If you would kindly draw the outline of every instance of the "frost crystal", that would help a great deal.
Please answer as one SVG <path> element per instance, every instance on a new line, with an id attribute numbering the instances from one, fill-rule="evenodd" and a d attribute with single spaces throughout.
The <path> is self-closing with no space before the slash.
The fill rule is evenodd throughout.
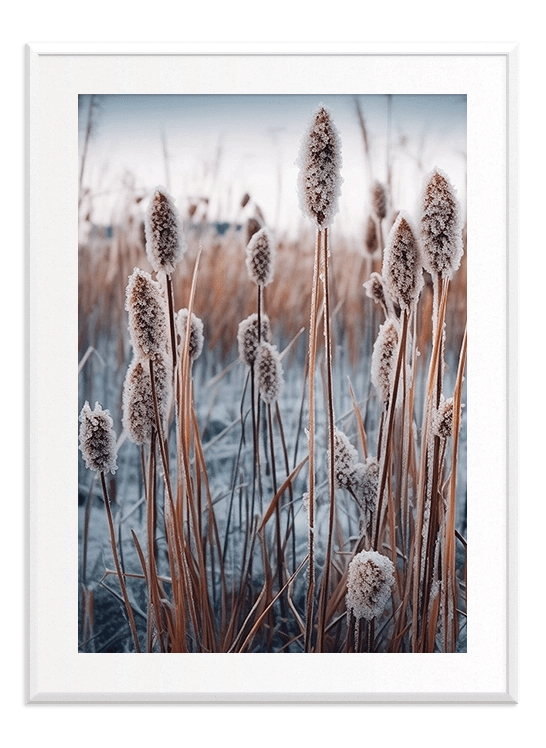
<path id="1" fill-rule="evenodd" d="M 204 342 L 203 329 L 203 322 L 192 311 L 190 329 L 189 352 L 189 357 L 192 362 L 201 354 Z M 189 310 L 185 308 L 178 311 L 176 318 L 176 326 L 178 334 L 180 338 L 180 352 L 182 353 L 185 343 L 186 330 Z"/>
<path id="2" fill-rule="evenodd" d="M 246 265 L 250 279 L 254 281 L 258 286 L 264 287 L 272 281 L 273 277 L 273 265 L 275 257 L 275 249 L 273 240 L 271 235 L 266 228 L 262 228 L 253 234 L 248 244 L 246 251 L 247 258 Z"/>
<path id="3" fill-rule="evenodd" d="M 391 298 L 403 309 L 410 311 L 415 307 L 423 284 L 422 261 L 420 249 L 408 216 L 400 212 L 390 232 L 384 256 L 382 274 Z"/>
<path id="4" fill-rule="evenodd" d="M 376 388 L 380 397 L 384 403 L 388 402 L 394 374 L 395 357 L 398 345 L 398 332 L 396 323 L 391 319 L 387 319 L 380 328 L 379 333 L 373 348 L 371 367 L 371 376 L 372 382 Z"/>
<path id="5" fill-rule="evenodd" d="M 433 423 L 433 433 L 437 436 L 443 439 L 447 439 L 451 436 L 453 428 L 454 406 L 454 402 L 453 398 L 445 399 L 442 394 L 439 406 L 436 412 Z"/>
<path id="6" fill-rule="evenodd" d="M 130 439 L 136 444 L 141 445 L 150 441 L 152 430 L 155 426 L 155 417 L 151 383 L 148 360 L 140 360 L 135 358 L 128 369 L 124 383 L 123 392 L 123 425 L 127 432 Z M 171 358 L 165 354 L 158 354 L 153 357 L 154 369 L 154 375 L 159 414 L 162 422 L 162 428 L 165 429 L 172 391 L 172 367 Z"/>
<path id="7" fill-rule="evenodd" d="M 302 502 L 305 510 L 309 515 L 310 507 L 309 503 L 310 497 L 310 495 L 308 491 L 307 491 L 303 493 L 302 498 Z"/>
<path id="8" fill-rule="evenodd" d="M 256 378 L 261 398 L 266 403 L 271 404 L 277 401 L 281 392 L 283 381 L 283 372 L 279 354 L 276 347 L 267 342 L 262 342 L 259 347 L 256 359 Z"/>
<path id="9" fill-rule="evenodd" d="M 240 323 L 238 329 L 238 346 L 240 357 L 246 365 L 251 366 L 255 363 L 258 347 L 258 314 L 252 314 Z M 270 342 L 271 333 L 269 319 L 266 314 L 262 313 L 260 325 L 261 329 L 261 341 Z"/>
<path id="10" fill-rule="evenodd" d="M 340 175 L 341 163 L 341 145 L 338 132 L 327 109 L 320 106 L 313 119 L 310 128 L 302 140 L 299 157 L 297 164 L 300 168 L 298 187 L 301 211 L 317 224 L 317 228 L 321 230 L 330 226 L 338 210 L 338 199 L 341 193 L 341 185 L 343 181 Z"/>
<path id="11" fill-rule="evenodd" d="M 436 167 L 427 180 L 422 199 L 421 234 L 425 267 L 431 274 L 450 278 L 459 266 L 463 252 L 462 231 L 459 208 L 455 191 L 446 175 Z"/>
<path id="12" fill-rule="evenodd" d="M 116 435 L 113 429 L 113 421 L 108 410 L 103 410 L 99 403 L 95 403 L 95 407 L 92 411 L 87 400 L 81 411 L 79 419 L 81 423 L 79 435 L 80 441 L 80 449 L 84 458 L 87 468 L 99 472 L 110 472 L 114 474 L 117 468 L 116 443 Z"/>
<path id="13" fill-rule="evenodd" d="M 156 273 L 161 271 L 168 275 L 172 274 L 177 263 L 181 260 L 184 249 L 180 219 L 172 199 L 164 188 L 156 187 L 147 211 L 145 223 L 146 249 L 148 259 Z"/>
<path id="14" fill-rule="evenodd" d="M 167 307 L 159 283 L 152 280 L 150 274 L 136 267 L 129 279 L 126 291 L 126 308 L 129 318 L 129 330 L 131 341 L 137 357 L 146 358 L 165 351 L 167 344 Z"/>
<path id="15" fill-rule="evenodd" d="M 375 551 L 362 551 L 353 558 L 348 568 L 346 605 L 348 610 L 352 612 L 356 619 L 364 618 L 369 621 L 380 616 L 384 611 L 390 596 L 390 589 L 394 583 L 394 566 L 389 558 Z"/>

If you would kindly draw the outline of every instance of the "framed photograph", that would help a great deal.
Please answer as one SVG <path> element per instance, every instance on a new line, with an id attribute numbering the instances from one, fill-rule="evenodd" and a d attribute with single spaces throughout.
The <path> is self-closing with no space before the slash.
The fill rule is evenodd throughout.
<path id="1" fill-rule="evenodd" d="M 28 46 L 30 230 L 30 430 L 28 703 L 514 703 L 516 699 L 516 468 L 515 425 L 517 46 L 513 44 L 32 44 Z"/>

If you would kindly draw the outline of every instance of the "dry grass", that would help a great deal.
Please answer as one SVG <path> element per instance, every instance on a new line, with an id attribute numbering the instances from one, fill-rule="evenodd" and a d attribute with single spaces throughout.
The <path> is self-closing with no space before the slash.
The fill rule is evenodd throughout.
<path id="1" fill-rule="evenodd" d="M 119 472 L 103 489 L 116 511 L 109 529 L 114 551 L 102 567 L 97 547 L 105 530 L 103 507 L 94 500 L 96 485 L 83 470 L 79 485 L 87 505 L 82 530 L 80 649 L 90 651 L 202 652 L 452 652 L 464 647 L 466 619 L 464 462 L 458 452 L 466 446 L 462 429 L 466 351 L 466 256 L 451 282 L 433 284 L 428 276 L 415 311 L 399 313 L 400 332 L 390 399 L 383 403 L 370 382 L 371 352 L 385 314 L 361 288 L 372 272 L 381 272 L 381 252 L 368 253 L 364 231 L 361 243 L 350 242 L 333 229 L 276 237 L 275 280 L 257 293 L 245 267 L 247 220 L 257 216 L 256 205 L 244 199 L 237 224 L 222 234 L 205 220 L 197 223 L 191 209 L 182 217 L 188 248 L 172 276 L 172 301 L 163 285 L 171 311 L 186 308 L 204 321 L 205 347 L 198 361 L 189 360 L 189 335 L 176 354 L 173 404 L 165 430 L 154 396 L 155 424 L 151 440 L 140 449 L 121 431 L 122 383 L 132 356 L 124 307 L 126 285 L 134 266 L 153 273 L 146 257 L 144 231 L 138 218 L 140 198 L 128 190 L 123 199 L 127 207 L 111 236 L 91 235 L 79 247 L 80 387 L 82 401 L 96 399 L 110 409 L 117 427 Z M 237 333 L 240 321 L 257 312 L 270 318 L 273 344 L 283 352 L 284 389 L 278 401 L 261 402 L 252 369 L 238 360 Z M 362 551 L 374 550 L 392 560 L 395 578 L 385 607 L 373 620 L 355 620 L 345 605 L 350 560 Z M 333 425 L 347 433 L 363 465 L 368 457 L 378 458 L 377 500 L 369 528 L 363 521 L 353 492 L 334 486 Z M 440 395 L 454 398 L 453 430 L 446 440 L 433 431 Z M 99 626 L 104 613 L 96 608 L 106 589 L 114 610 L 108 628 Z M 394 215 L 377 221 L 382 236 L 387 237 Z M 311 494 L 310 521 L 302 497 Z M 149 374 L 156 390 L 153 362 Z"/>

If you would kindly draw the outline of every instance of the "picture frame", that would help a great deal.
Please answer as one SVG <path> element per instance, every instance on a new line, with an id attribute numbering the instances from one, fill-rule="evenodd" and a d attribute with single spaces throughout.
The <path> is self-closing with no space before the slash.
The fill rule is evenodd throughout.
<path id="1" fill-rule="evenodd" d="M 513 44 L 28 44 L 27 51 L 29 117 L 29 170 L 30 429 L 28 519 L 28 703 L 60 703 L 515 703 L 517 699 L 516 522 L 516 347 L 517 223 L 517 45 Z M 78 149 L 77 96 L 84 93 L 355 93 L 465 93 L 468 104 L 468 204 L 469 252 L 468 301 L 469 340 L 468 393 L 468 476 L 469 608 L 473 620 L 466 654 L 398 654 L 272 656 L 267 654 L 150 655 L 146 658 L 77 653 L 77 536 L 75 415 L 77 406 L 77 200 Z"/>

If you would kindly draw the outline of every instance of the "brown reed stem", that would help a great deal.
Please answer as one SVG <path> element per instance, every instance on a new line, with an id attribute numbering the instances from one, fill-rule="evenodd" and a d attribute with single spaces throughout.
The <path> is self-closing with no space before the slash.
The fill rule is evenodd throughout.
<path id="1" fill-rule="evenodd" d="M 335 513 L 335 473 L 334 440 L 335 423 L 333 387 L 331 321 L 329 284 L 328 239 L 328 228 L 321 230 L 322 238 L 321 266 L 324 302 L 324 320 L 325 356 L 327 391 L 327 417 L 329 461 L 329 511 L 327 545 L 324 574 L 321 589 L 322 604 L 319 603 L 319 616 L 317 646 L 320 652 L 322 649 L 328 599 Z"/>
<path id="2" fill-rule="evenodd" d="M 125 605 L 131 631 L 137 653 L 141 653 L 132 607 L 130 603 L 127 590 L 121 568 L 117 550 L 114 523 L 104 473 L 104 471 L 100 471 L 101 484 L 108 521 L 111 545 L 118 578 Z"/>
<path id="3" fill-rule="evenodd" d="M 169 319 L 172 354 L 173 374 L 176 370 L 177 356 L 176 331 L 175 326 L 174 297 L 173 291 L 172 278 L 170 274 L 166 276 L 166 282 L 168 299 Z M 188 331 L 191 330 L 191 317 L 188 317 L 187 327 Z M 189 337 L 189 331 L 186 337 Z"/>
<path id="4" fill-rule="evenodd" d="M 315 445 L 315 374 L 317 339 L 317 306 L 319 282 L 319 260 L 320 232 L 317 232 L 316 237 L 311 303 L 308 352 L 309 406 L 308 439 L 309 461 L 308 505 L 309 551 L 308 586 L 306 606 L 306 628 L 304 648 L 306 653 L 311 652 L 313 647 L 313 631 L 315 580 Z"/>

